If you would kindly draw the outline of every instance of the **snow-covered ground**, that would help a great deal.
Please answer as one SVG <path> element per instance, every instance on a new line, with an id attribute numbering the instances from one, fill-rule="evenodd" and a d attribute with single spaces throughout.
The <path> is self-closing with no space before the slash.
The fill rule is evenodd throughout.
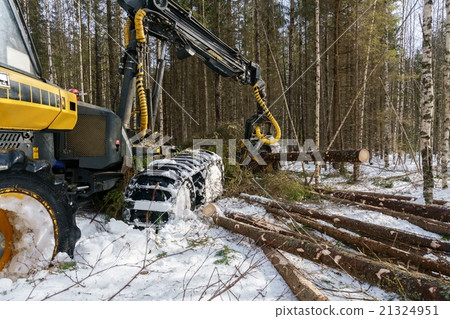
<path id="1" fill-rule="evenodd" d="M 109 220 L 99 217 L 93 222 L 91 213 L 83 212 L 76 218 L 83 235 L 76 247 L 74 260 L 59 254 L 53 267 L 36 271 L 25 277 L 14 279 L 0 277 L 0 300 L 139 300 L 143 301 L 182 300 L 239 300 L 243 301 L 260 300 L 297 300 L 289 288 L 259 248 L 250 240 L 214 225 L 198 211 L 181 213 L 157 233 L 152 229 L 142 231 L 134 229 L 121 221 Z M 421 202 L 421 180 L 414 163 L 409 162 L 396 168 L 384 169 L 381 161 L 362 166 L 362 177 L 359 183 L 347 183 L 349 178 L 338 176 L 329 171 L 322 171 L 322 181 L 324 185 L 336 188 L 409 195 L 415 196 Z M 402 300 L 401 296 L 390 293 L 368 284 L 359 282 L 342 271 L 331 269 L 291 255 L 285 254 L 330 300 Z M 381 214 L 338 205 L 323 201 L 317 205 L 331 212 L 439 238 L 436 234 L 429 233 L 405 221 Z M 265 218 L 270 221 L 276 221 L 256 204 L 251 206 L 235 198 L 223 198 L 216 203 L 219 208 Z M 437 187 L 435 198 L 450 200 L 450 192 Z M 300 166 L 289 169 L 301 170 Z M 313 168 L 308 164 L 308 171 Z"/>

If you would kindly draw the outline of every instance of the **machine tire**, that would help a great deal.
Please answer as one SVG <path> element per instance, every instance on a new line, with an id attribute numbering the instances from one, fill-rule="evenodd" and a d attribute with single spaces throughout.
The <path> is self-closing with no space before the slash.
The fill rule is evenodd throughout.
<path id="1" fill-rule="evenodd" d="M 76 209 L 69 201 L 64 183 L 58 183 L 47 166 L 36 172 L 27 171 L 23 165 L 16 165 L 7 171 L 0 172 L 0 215 L 3 215 L 3 225 L 1 230 L 6 241 L 5 248 L 0 260 L 0 270 L 4 267 L 8 268 L 8 264 L 16 258 L 24 258 L 18 254 L 36 254 L 29 248 L 23 247 L 27 239 L 23 236 L 32 236 L 26 238 L 39 238 L 39 244 L 43 235 L 48 239 L 55 238 L 48 244 L 42 244 L 49 247 L 40 247 L 36 246 L 32 247 L 42 255 L 42 260 L 37 261 L 36 266 L 47 266 L 58 252 L 65 252 L 73 256 L 75 244 L 80 237 L 81 233 L 75 222 Z M 41 205 L 39 210 L 31 212 L 26 210 L 27 202 L 31 205 Z M 30 217 L 39 218 L 39 222 L 31 221 Z M 8 228 L 12 228 L 13 236 L 8 235 Z M 42 222 L 45 232 L 37 226 Z M 10 227 L 4 224 L 5 220 L 9 221 Z M 34 266 L 32 260 L 30 266 Z"/>

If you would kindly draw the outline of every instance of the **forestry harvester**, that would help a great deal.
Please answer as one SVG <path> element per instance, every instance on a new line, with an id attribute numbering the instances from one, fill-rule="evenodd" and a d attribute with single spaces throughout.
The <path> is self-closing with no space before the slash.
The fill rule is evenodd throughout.
<path id="1" fill-rule="evenodd" d="M 0 263 L 0 269 L 13 273 L 27 273 L 30 266 L 47 265 L 59 251 L 72 255 L 80 233 L 75 220 L 77 202 L 96 193 L 108 191 L 122 179 L 128 149 L 132 157 L 136 156 L 138 148 L 146 147 L 143 141 L 154 124 L 149 114 L 156 114 L 161 91 L 165 65 L 165 54 L 168 45 L 174 45 L 179 59 L 197 56 L 211 69 L 221 75 L 252 86 L 257 102 L 257 113 L 246 122 L 244 138 L 264 146 L 266 151 L 281 138 L 281 130 L 265 104 L 265 87 L 258 65 L 246 59 L 200 24 L 191 14 L 173 1 L 161 0 L 117 0 L 128 16 L 125 31 L 126 46 L 118 70 L 123 76 L 122 89 L 117 114 L 108 109 L 78 101 L 77 96 L 43 79 L 40 62 L 17 0 L 0 0 Z M 212 200 L 220 193 L 223 170 L 221 159 L 214 153 L 201 150 L 181 153 L 170 159 L 164 158 L 160 147 L 160 159 L 150 163 L 146 170 L 133 177 L 125 192 L 124 218 L 131 224 L 142 226 L 149 222 L 167 219 L 170 214 Z M 145 86 L 144 51 L 151 37 L 161 40 L 162 55 L 158 62 L 153 95 Z M 131 120 L 135 114 L 139 114 L 138 128 L 133 130 Z"/>

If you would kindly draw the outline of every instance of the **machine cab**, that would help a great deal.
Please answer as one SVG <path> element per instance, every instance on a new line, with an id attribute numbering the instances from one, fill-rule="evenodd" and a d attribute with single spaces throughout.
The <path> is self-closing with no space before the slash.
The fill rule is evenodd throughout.
<path id="1" fill-rule="evenodd" d="M 48 129 L 57 130 L 72 130 L 77 120 L 77 107 L 76 96 L 42 79 L 41 67 L 31 38 L 16 0 L 0 0 L 0 130 L 18 130 L 39 131 Z"/>
<path id="2" fill-rule="evenodd" d="M 40 67 L 39 62 L 35 54 L 32 42 L 23 22 L 19 23 L 17 22 L 22 19 L 16 14 L 17 10 L 13 10 L 13 5 L 12 1 L 6 0 L 0 0 L 0 54 L 0 65 L 36 76 L 40 75 Z"/>

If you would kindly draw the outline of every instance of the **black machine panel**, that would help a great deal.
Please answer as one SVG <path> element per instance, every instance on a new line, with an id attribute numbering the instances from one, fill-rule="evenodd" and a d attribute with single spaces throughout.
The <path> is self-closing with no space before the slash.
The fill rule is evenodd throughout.
<path id="1" fill-rule="evenodd" d="M 79 101 L 78 106 L 78 120 L 77 124 L 73 130 L 62 134 L 59 144 L 58 160 L 65 162 L 76 161 L 79 168 L 101 170 L 109 168 L 116 168 L 120 166 L 122 162 L 122 156 L 120 146 L 122 140 L 121 133 L 122 127 L 120 118 L 110 110 L 85 103 Z"/>

